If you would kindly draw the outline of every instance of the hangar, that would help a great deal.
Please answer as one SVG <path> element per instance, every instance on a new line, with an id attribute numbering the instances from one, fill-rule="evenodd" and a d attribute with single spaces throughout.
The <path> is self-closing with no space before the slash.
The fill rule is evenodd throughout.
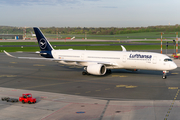
<path id="1" fill-rule="evenodd" d="M 23 39 L 23 35 L 18 35 L 12 34 L 14 35 L 8 34 L 4 35 L 6 34 L 0 34 L 0 38 L 1 40 L 4 39 L 14 39 L 18 40 L 19 39 Z"/>

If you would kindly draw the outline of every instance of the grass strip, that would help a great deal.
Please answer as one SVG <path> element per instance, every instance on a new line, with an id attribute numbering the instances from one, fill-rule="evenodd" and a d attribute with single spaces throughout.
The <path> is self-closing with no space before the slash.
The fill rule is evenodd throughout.
<path id="1" fill-rule="evenodd" d="M 75 50 L 105 50 L 120 51 L 122 50 L 121 46 L 56 46 L 58 47 L 54 47 L 54 49 L 67 49 L 71 48 Z M 38 46 L 36 47 L 0 47 L 0 52 L 4 52 L 2 51 L 5 50 L 8 52 L 14 52 L 18 51 L 29 52 L 41 51 L 40 50 Z M 159 49 L 160 51 L 160 45 L 124 45 L 124 47 L 128 50 L 126 51 L 135 50 L 157 50 Z M 169 46 L 168 49 L 174 49 L 174 47 L 173 46 Z M 164 44 L 163 49 L 166 49 L 166 47 Z"/>

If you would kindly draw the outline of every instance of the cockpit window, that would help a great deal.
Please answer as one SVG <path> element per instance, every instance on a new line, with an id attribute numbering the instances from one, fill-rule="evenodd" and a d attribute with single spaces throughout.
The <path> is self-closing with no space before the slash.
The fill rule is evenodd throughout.
<path id="1" fill-rule="evenodd" d="M 171 61 L 172 61 L 172 60 L 168 58 L 163 60 L 166 62 Z"/>

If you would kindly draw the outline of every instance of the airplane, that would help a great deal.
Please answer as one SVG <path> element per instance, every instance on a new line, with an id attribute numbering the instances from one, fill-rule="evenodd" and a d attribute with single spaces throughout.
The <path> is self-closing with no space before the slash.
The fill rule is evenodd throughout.
<path id="1" fill-rule="evenodd" d="M 75 38 L 75 36 L 70 39 L 72 40 L 76 39 Z"/>
<path id="2" fill-rule="evenodd" d="M 45 60 L 56 61 L 62 64 L 71 65 L 81 66 L 84 67 L 84 71 L 81 73 L 84 75 L 88 74 L 97 75 L 104 75 L 107 73 L 111 73 L 111 69 L 118 69 L 137 70 L 141 70 L 139 69 L 146 70 L 152 70 L 163 71 L 162 79 L 166 79 L 167 78 L 166 74 L 171 70 L 177 69 L 177 65 L 167 56 L 163 54 L 151 52 L 140 52 L 126 51 L 125 47 L 121 45 L 122 49 L 122 51 L 107 51 L 87 50 L 75 50 L 71 49 L 65 50 L 57 50 L 53 49 L 53 48 L 49 42 L 38 27 L 33 27 L 41 51 L 38 53 L 42 56 L 41 58 L 37 57 L 17 57 L 12 55 L 8 53 L 4 50 L 4 51 L 8 56 L 23 59 L 37 59 L 35 60 L 41 59 Z"/>
<path id="3" fill-rule="evenodd" d="M 31 32 L 31 34 L 34 38 L 36 35 Z"/>

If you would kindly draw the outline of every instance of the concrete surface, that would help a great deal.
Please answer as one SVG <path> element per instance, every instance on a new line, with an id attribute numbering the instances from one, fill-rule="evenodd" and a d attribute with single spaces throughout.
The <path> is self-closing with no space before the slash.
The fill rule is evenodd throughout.
<path id="1" fill-rule="evenodd" d="M 162 120 L 166 119 L 171 120 L 178 120 L 180 117 L 179 111 L 180 109 L 180 100 L 130 100 L 126 101 L 108 100 L 103 100 L 99 98 L 86 97 L 74 95 L 61 94 L 48 92 L 42 92 L 38 91 L 26 90 L 7 88 L 0 87 L 0 97 L 10 96 L 8 97 L 18 98 L 21 94 L 26 93 L 32 93 L 33 97 L 37 98 L 37 103 L 33 104 L 23 104 L 20 102 L 15 103 L 0 101 L 0 120 L 11 120 L 9 119 L 17 120 L 47 120 Z M 177 90 L 173 90 L 176 94 L 179 93 L 179 89 L 175 89 Z"/>
<path id="2" fill-rule="evenodd" d="M 161 79 L 162 73 L 161 71 L 143 71 L 131 72 L 123 70 L 113 70 L 111 74 L 102 77 L 92 76 L 93 75 L 85 76 L 81 76 L 82 68 L 73 67 L 60 65 L 54 62 L 44 61 L 39 61 L 16 59 L 8 57 L 4 53 L 0 53 L 0 97 L 10 97 L 17 98 L 24 93 L 32 93 L 33 97 L 37 98 L 37 104 L 32 104 L 12 103 L 10 102 L 0 101 L 0 120 L 25 120 L 23 119 L 32 120 L 178 120 L 180 116 L 179 112 L 180 108 L 180 98 L 179 93 L 180 89 L 180 68 L 178 67 L 177 69 L 170 72 L 167 79 Z M 38 56 L 30 53 L 13 53 L 14 55 L 21 56 Z M 180 60 L 174 60 L 179 67 L 180 65 Z"/>

